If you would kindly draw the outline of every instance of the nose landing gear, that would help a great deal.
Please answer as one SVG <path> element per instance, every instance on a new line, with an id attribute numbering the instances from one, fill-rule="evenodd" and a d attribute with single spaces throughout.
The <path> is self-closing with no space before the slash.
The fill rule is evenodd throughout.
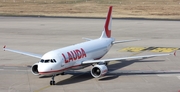
<path id="1" fill-rule="evenodd" d="M 51 82 L 50 80 L 50 85 L 55 85 L 55 83 L 54 79 L 55 75 L 53 75 L 52 78 Z"/>

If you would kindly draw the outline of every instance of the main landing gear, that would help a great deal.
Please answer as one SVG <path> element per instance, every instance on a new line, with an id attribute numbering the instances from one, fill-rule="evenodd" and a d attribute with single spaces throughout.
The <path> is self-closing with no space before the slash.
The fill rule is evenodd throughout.
<path id="1" fill-rule="evenodd" d="M 54 79 L 55 75 L 53 75 L 52 78 L 51 82 L 50 80 L 50 85 L 55 85 L 55 83 Z"/>

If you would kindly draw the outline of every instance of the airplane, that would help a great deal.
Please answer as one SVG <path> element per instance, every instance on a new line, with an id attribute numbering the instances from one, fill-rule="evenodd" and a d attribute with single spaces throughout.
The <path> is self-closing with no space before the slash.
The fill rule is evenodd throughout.
<path id="1" fill-rule="evenodd" d="M 110 6 L 109 9 L 106 19 L 105 23 L 104 28 L 100 37 L 96 39 L 83 38 L 87 40 L 87 41 L 73 45 L 58 49 L 54 50 L 48 52 L 43 55 L 37 54 L 21 51 L 6 48 L 6 44 L 3 48 L 4 48 L 4 51 L 8 51 L 17 53 L 33 57 L 41 59 L 40 60 L 40 61 L 32 65 L 31 70 L 31 72 L 35 75 L 52 76 L 52 80 L 50 81 L 50 85 L 55 85 L 54 77 L 57 75 L 62 74 L 67 71 L 69 70 L 73 70 L 82 69 L 89 66 L 92 66 L 91 70 L 91 75 L 96 78 L 102 77 L 103 76 L 108 72 L 108 68 L 107 67 L 109 62 L 114 61 L 137 59 L 144 59 L 154 57 L 164 56 L 171 55 L 174 53 L 160 54 L 147 55 L 139 56 L 123 57 L 119 58 L 103 59 L 101 59 L 110 49 L 114 44 L 121 43 L 130 42 L 139 40 L 140 39 L 123 40 L 119 41 L 115 41 L 115 39 L 111 37 L 111 31 L 112 17 L 111 12 L 112 14 L 112 6 Z M 175 51 L 174 54 L 175 56 Z"/>

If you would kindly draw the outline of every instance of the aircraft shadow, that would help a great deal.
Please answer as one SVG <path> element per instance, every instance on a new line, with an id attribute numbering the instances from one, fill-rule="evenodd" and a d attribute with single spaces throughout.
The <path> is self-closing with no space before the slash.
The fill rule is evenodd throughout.
<path id="1" fill-rule="evenodd" d="M 130 65 L 134 63 L 136 63 L 141 62 L 139 63 L 144 62 L 142 63 L 149 62 L 164 62 L 164 60 L 125 60 L 121 61 L 118 61 L 118 63 L 116 63 L 109 65 L 108 66 L 109 71 L 111 71 L 111 72 L 122 68 Z"/>
<path id="2" fill-rule="evenodd" d="M 51 78 L 53 76 L 41 76 L 38 78 Z"/>
<path id="3" fill-rule="evenodd" d="M 139 63 L 144 62 L 142 63 L 149 62 L 162 62 L 165 60 L 147 60 L 140 59 L 136 60 L 122 60 L 117 62 L 119 63 L 116 63 L 108 65 L 108 73 L 105 75 L 106 76 L 100 79 L 98 79 L 102 81 L 103 80 L 109 80 L 114 79 L 119 77 L 121 75 L 126 73 L 121 72 L 117 73 L 118 72 L 112 72 L 118 70 L 122 68 L 130 65 L 134 63 L 141 62 Z"/>
<path id="4" fill-rule="evenodd" d="M 119 62 L 114 64 L 108 65 L 108 71 L 110 72 L 115 71 L 122 68 L 130 65 L 136 62 L 161 62 L 165 60 L 147 60 L 143 61 L 137 60 L 128 60 L 130 61 L 125 60 L 123 61 L 117 61 Z M 76 76 L 80 75 L 85 74 L 85 72 L 77 71 L 75 72 L 71 71 L 67 71 L 66 74 L 68 74 Z M 38 78 L 50 78 L 53 76 L 41 76 Z M 117 76 L 109 76 L 113 78 Z M 86 71 L 89 73 L 90 75 L 90 71 Z M 59 76 L 61 76 L 60 74 Z"/>
<path id="5" fill-rule="evenodd" d="M 56 85 L 65 85 L 75 83 L 79 83 L 80 82 L 89 80 L 93 78 L 90 73 L 91 72 L 86 72 L 84 73 L 79 73 L 73 74 L 73 76 L 67 79 L 57 82 Z"/>
<path id="6" fill-rule="evenodd" d="M 145 70 L 119 70 L 122 68 L 130 65 L 134 63 L 141 62 L 139 63 L 144 62 L 142 63 L 149 62 L 164 62 L 164 60 L 129 60 L 127 61 L 123 60 L 125 61 L 120 61 L 117 63 L 112 64 L 108 65 L 108 73 L 104 76 L 100 78 L 99 77 L 99 81 L 105 81 L 115 79 L 119 77 L 119 76 L 136 75 L 145 75 L 162 74 L 180 74 L 180 70 L 178 71 L 161 71 Z M 56 85 L 65 85 L 69 84 L 82 82 L 85 81 L 92 79 L 94 78 L 92 76 L 89 69 L 89 71 L 81 71 L 77 70 L 79 71 L 67 71 L 66 74 L 62 76 L 65 76 L 67 74 L 69 74 L 73 76 L 71 77 L 61 81 L 57 82 Z M 38 78 L 51 78 L 51 76 L 41 76 Z M 61 76 L 60 74 L 59 76 Z"/>
<path id="7" fill-rule="evenodd" d="M 118 76 L 123 76 L 136 75 L 149 75 L 162 74 L 180 74 L 180 69 L 179 72 L 164 71 L 130 71 L 122 72 L 120 71 L 111 73 L 111 72 L 106 74 L 105 76 L 107 76 L 107 77 L 99 79 L 101 81 L 111 80 L 120 77 Z"/>

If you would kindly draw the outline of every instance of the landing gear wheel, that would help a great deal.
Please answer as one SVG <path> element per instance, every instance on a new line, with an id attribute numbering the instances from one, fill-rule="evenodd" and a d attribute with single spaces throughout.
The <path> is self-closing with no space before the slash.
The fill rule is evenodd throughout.
<path id="1" fill-rule="evenodd" d="M 51 82 L 50 80 L 50 85 L 55 85 L 55 83 L 54 79 L 55 75 L 53 75 L 52 78 Z"/>
<path id="2" fill-rule="evenodd" d="M 50 85 L 53 85 L 52 81 L 50 81 Z"/>
<path id="3" fill-rule="evenodd" d="M 55 85 L 55 81 L 52 81 L 52 84 Z"/>
<path id="4" fill-rule="evenodd" d="M 55 85 L 55 81 L 50 81 L 50 85 Z"/>

